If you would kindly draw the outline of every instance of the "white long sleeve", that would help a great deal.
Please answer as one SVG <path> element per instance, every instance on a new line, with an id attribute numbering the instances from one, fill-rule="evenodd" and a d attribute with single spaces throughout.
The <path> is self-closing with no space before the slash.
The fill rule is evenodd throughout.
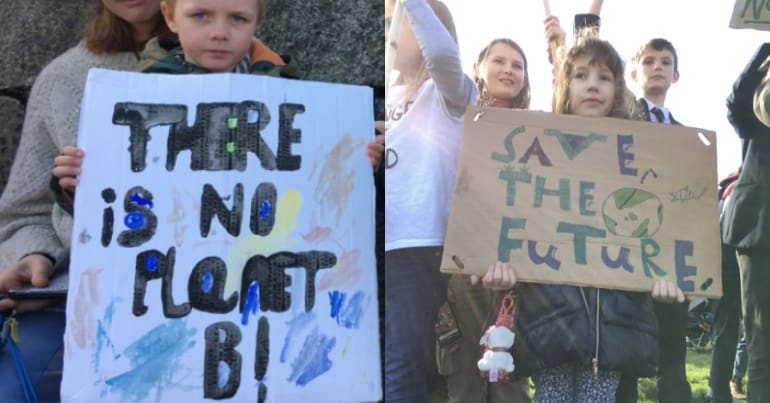
<path id="1" fill-rule="evenodd" d="M 467 105 L 475 103 L 476 91 L 475 85 L 463 71 L 457 44 L 425 0 L 404 0 L 404 10 L 410 22 L 430 74 L 443 98 L 448 111 L 456 117 L 463 114 Z"/>

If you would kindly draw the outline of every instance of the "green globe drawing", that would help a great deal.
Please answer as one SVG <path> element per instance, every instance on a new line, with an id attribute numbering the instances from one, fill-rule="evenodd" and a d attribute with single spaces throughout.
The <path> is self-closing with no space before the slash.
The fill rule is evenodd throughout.
<path id="1" fill-rule="evenodd" d="M 602 207 L 603 221 L 608 231 L 613 234 L 626 237 L 639 238 L 649 237 L 655 234 L 662 224 L 663 216 L 663 207 L 659 198 L 654 194 L 644 190 L 635 188 L 621 188 L 612 193 L 604 202 Z"/>

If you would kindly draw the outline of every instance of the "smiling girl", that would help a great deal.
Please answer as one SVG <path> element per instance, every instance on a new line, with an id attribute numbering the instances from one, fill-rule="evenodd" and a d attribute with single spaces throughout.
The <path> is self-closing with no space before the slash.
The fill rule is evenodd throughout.
<path id="1" fill-rule="evenodd" d="M 527 61 L 523 51 L 517 43 L 507 38 L 498 38 L 490 42 L 480 53 L 477 61 L 474 65 L 474 80 L 477 84 L 479 91 L 479 97 L 478 104 L 482 106 L 490 106 L 507 108 L 528 109 L 531 97 L 530 90 L 529 75 L 527 69 Z"/>
<path id="2" fill-rule="evenodd" d="M 488 326 L 487 321 L 502 297 L 502 290 L 510 288 L 508 284 L 492 284 L 489 280 L 480 285 L 475 277 L 462 274 L 453 274 L 449 280 L 448 299 L 462 336 L 456 344 L 437 344 L 439 370 L 447 377 L 447 403 L 480 402 L 492 403 L 496 402 L 517 403 L 529 402 L 529 379 L 525 378 L 509 383 L 499 382 L 491 383 L 478 375 L 477 362 L 481 355 L 479 341 Z M 493 40 L 482 49 L 474 66 L 474 79 L 479 92 L 478 105 L 505 108 L 528 109 L 530 102 L 530 87 L 527 60 L 521 47 L 513 40 L 506 38 L 499 38 Z"/>

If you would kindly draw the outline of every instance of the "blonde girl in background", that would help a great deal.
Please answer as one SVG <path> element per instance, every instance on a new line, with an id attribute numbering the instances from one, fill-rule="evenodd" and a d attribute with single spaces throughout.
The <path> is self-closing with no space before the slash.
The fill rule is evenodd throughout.
<path id="1" fill-rule="evenodd" d="M 431 381 L 437 377 L 433 356 L 433 329 L 438 308 L 446 297 L 447 281 L 439 268 L 462 134 L 463 114 L 467 105 L 476 103 L 476 88 L 472 80 L 462 72 L 453 19 L 446 5 L 436 0 L 403 0 L 404 18 L 395 59 L 396 78 L 388 88 L 386 96 L 385 249 L 385 354 L 384 401 L 427 403 Z M 386 0 L 386 31 L 388 31 L 396 0 Z"/>
<path id="2" fill-rule="evenodd" d="M 452 343 L 437 341 L 439 371 L 447 378 L 447 403 L 482 402 L 488 403 L 499 402 L 514 403 L 529 402 L 529 379 L 525 378 L 510 382 L 489 382 L 480 376 L 477 363 L 484 351 L 478 342 L 488 326 L 494 323 L 505 288 L 510 288 L 510 284 L 493 283 L 491 274 L 482 285 L 475 276 L 456 274 L 449 278 L 448 300 L 460 331 L 461 337 Z M 474 80 L 478 89 L 478 105 L 503 108 L 528 109 L 531 97 L 527 59 L 521 47 L 513 40 L 506 38 L 496 38 L 482 49 L 474 65 Z"/>
<path id="3" fill-rule="evenodd" d="M 531 89 L 529 80 L 528 63 L 522 48 L 514 41 L 508 38 L 498 38 L 493 40 L 485 47 L 481 51 L 474 66 L 474 80 L 477 85 L 479 93 L 478 100 L 478 105 L 504 108 L 521 109 L 529 109 L 531 97 Z"/>

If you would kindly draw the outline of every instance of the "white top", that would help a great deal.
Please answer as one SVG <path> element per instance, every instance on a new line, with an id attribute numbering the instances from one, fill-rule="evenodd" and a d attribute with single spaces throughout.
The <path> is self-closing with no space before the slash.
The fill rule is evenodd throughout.
<path id="1" fill-rule="evenodd" d="M 477 96 L 475 84 L 462 71 L 457 45 L 424 0 L 404 0 L 404 10 L 409 19 L 432 77 L 422 85 L 410 101 L 403 100 L 407 88 L 402 85 L 389 88 L 386 101 L 386 164 L 385 251 L 412 247 L 437 246 L 443 244 L 451 203 L 451 199 L 462 136 L 463 121 L 462 116 L 467 105 L 474 104 Z"/>
<path id="2" fill-rule="evenodd" d="M 656 122 L 668 124 L 671 124 L 670 111 L 665 107 L 657 107 L 654 103 L 650 101 L 645 98 L 641 98 L 647 103 L 649 114 L 649 118 L 651 122 Z M 664 122 L 659 122 L 659 120 L 653 112 L 653 108 L 656 108 L 662 111 L 664 118 Z"/>

